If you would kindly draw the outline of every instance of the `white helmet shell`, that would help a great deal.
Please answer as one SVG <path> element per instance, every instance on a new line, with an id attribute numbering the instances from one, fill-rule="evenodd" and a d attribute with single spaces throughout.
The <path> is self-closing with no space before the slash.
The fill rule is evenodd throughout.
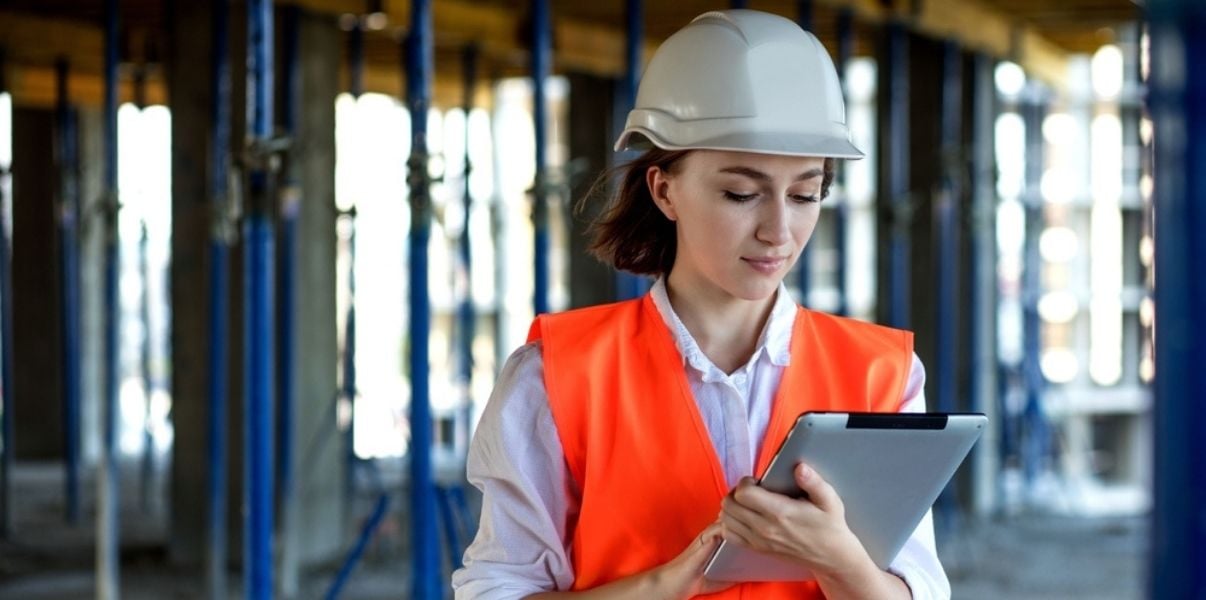
<path id="1" fill-rule="evenodd" d="M 785 17 L 752 10 L 729 10 L 704 13 L 666 40 L 656 52 L 642 77 L 634 109 L 629 112 L 624 129 L 615 145 L 615 150 L 647 149 L 649 144 L 668 150 L 709 149 L 785 155 L 856 159 L 864 156 L 853 144 L 846 124 L 844 98 L 837 73 L 829 54 L 816 37 Z"/>

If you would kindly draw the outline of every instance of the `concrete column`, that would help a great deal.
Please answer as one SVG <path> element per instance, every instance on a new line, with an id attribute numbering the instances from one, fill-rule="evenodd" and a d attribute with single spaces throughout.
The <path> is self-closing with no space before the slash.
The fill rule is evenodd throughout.
<path id="1" fill-rule="evenodd" d="M 298 134 L 291 152 L 291 162 L 297 169 L 302 192 L 298 226 L 297 316 L 296 423 L 294 447 L 298 526 L 294 534 L 298 559 L 302 567 L 330 560 L 343 550 L 343 440 L 335 426 L 335 397 L 337 388 L 336 245 L 334 195 L 335 148 L 335 98 L 339 90 L 340 31 L 331 17 L 303 12 L 300 16 L 301 73 Z"/>
<path id="2" fill-rule="evenodd" d="M 54 154 L 54 114 L 52 110 L 15 107 L 13 117 L 13 269 L 14 351 L 20 366 L 14 373 L 14 417 L 17 431 L 15 456 L 19 459 L 46 459 L 63 457 L 62 427 L 61 342 L 59 252 L 55 191 L 58 179 Z"/>

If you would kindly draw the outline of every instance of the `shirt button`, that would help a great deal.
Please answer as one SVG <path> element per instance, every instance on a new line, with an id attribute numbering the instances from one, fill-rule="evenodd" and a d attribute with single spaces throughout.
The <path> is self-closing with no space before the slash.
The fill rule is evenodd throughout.
<path id="1" fill-rule="evenodd" d="M 733 380 L 736 385 L 744 385 L 746 382 L 746 375 L 743 373 L 739 373 L 733 376 Z"/>

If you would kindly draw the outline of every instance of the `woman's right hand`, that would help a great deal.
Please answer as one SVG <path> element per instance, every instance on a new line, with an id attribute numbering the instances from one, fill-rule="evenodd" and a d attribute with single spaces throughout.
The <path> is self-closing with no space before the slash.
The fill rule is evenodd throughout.
<path id="1" fill-rule="evenodd" d="M 578 592 L 547 592 L 528 596 L 526 600 L 547 600 L 575 598 L 581 600 L 603 600 L 636 598 L 662 600 L 684 600 L 700 595 L 715 593 L 731 587 L 734 583 L 712 581 L 705 578 L 703 573 L 709 559 L 722 539 L 721 523 L 717 521 L 706 528 L 677 556 L 666 563 L 648 570 L 589 590 Z"/>
<path id="2" fill-rule="evenodd" d="M 690 598 L 699 595 L 715 593 L 731 587 L 735 583 L 714 581 L 704 577 L 704 570 L 713 553 L 723 538 L 720 523 L 716 522 L 706 528 L 675 558 L 654 570 L 655 586 L 659 591 L 659 597 L 669 600 L 676 600 Z"/>

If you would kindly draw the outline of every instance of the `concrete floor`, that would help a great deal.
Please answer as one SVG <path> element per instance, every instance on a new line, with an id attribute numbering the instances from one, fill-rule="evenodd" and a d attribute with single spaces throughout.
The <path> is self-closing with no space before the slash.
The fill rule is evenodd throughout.
<path id="1" fill-rule="evenodd" d="M 1031 599 L 1056 600 L 1133 600 L 1143 597 L 1147 521 L 1141 517 L 1090 519 L 1027 514 L 989 522 L 965 522 L 955 534 L 939 536 L 940 553 L 950 575 L 955 598 L 977 600 Z M 15 475 L 14 536 L 0 543 L 0 600 L 69 600 L 94 598 L 92 499 L 94 487 L 90 479 L 84 482 L 83 524 L 77 528 L 64 524 L 61 467 L 53 464 L 20 464 Z M 139 501 L 137 479 L 127 479 L 123 506 L 122 597 L 137 600 L 202 598 L 204 588 L 198 570 L 171 566 L 164 551 L 166 516 L 159 501 L 144 510 Z M 405 598 L 409 591 L 405 520 L 397 508 L 406 504 L 395 496 L 392 514 L 385 520 L 341 597 L 369 600 Z M 301 598 L 322 598 L 331 582 L 338 565 L 333 564 L 302 574 Z M 232 572 L 229 598 L 241 597 L 238 573 Z M 357 510 L 366 515 L 372 498 L 366 497 Z"/>

